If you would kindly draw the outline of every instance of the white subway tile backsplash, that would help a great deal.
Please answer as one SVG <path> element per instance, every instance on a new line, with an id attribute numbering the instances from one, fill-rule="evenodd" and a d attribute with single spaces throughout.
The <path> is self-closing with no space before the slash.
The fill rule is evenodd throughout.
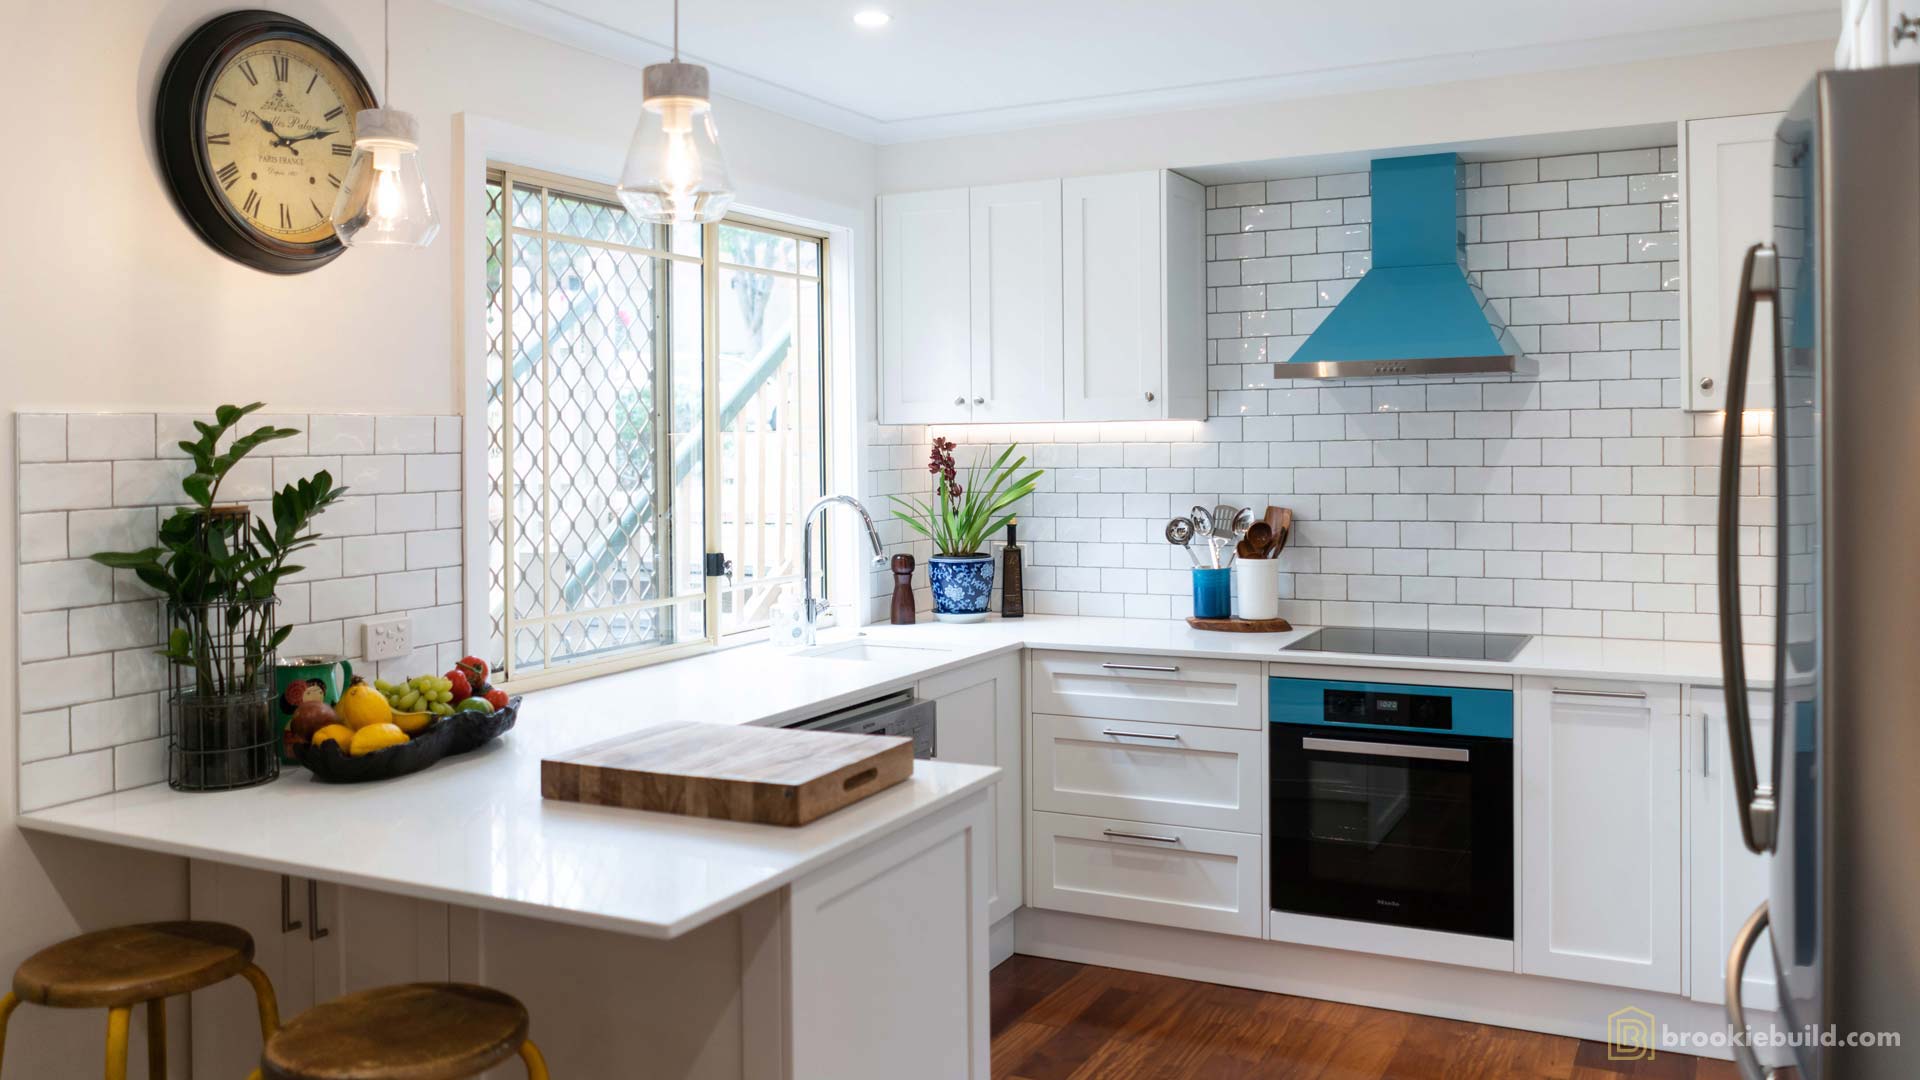
<path id="1" fill-rule="evenodd" d="M 1184 616 L 1189 606 L 1185 558 L 1154 542 L 1168 514 L 1218 499 L 1293 507 L 1296 533 L 1282 561 L 1283 614 L 1298 621 L 1710 640 L 1711 510 L 1718 421 L 1678 409 L 1678 261 L 1671 147 L 1463 165 L 1460 222 L 1470 272 L 1528 354 L 1514 379 L 1319 382 L 1272 377 L 1266 365 L 1285 360 L 1370 264 L 1370 250 L 1351 228 L 1371 221 L 1362 174 L 1211 188 L 1213 246 L 1210 381 L 1213 418 L 1204 423 L 939 429 L 971 452 L 1017 438 L 1048 475 L 1022 517 L 1033 611 Z M 921 489 L 926 429 L 877 429 L 873 442 L 889 451 L 870 481 L 874 493 Z M 877 576 L 873 604 L 881 617 L 891 582 Z M 1219 241 L 1251 232 L 1265 237 L 1259 249 Z M 1742 485 L 1758 493 L 1760 467 Z"/>
<path id="2" fill-rule="evenodd" d="M 165 779 L 164 701 L 169 673 L 155 649 L 164 632 L 162 603 L 129 571 L 113 571 L 84 557 L 104 550 L 134 550 L 154 544 L 160 518 L 184 501 L 178 482 L 192 466 L 176 443 L 195 436 L 191 414 L 21 414 L 15 419 L 19 453 L 20 788 L 23 808 L 32 809 Z M 394 675 L 439 668 L 463 652 L 459 417 L 253 415 L 240 428 L 270 424 L 300 429 L 300 435 L 268 445 L 235 469 L 220 492 L 223 500 L 245 501 L 261 515 L 274 488 L 323 468 L 356 490 L 315 523 L 323 538 L 295 558 L 305 568 L 282 585 L 279 619 L 292 629 L 282 653 L 358 653 L 357 621 L 377 611 L 405 613 L 415 618 L 420 669 L 393 666 Z M 903 466 L 913 456 L 910 446 L 898 446 Z M 407 573 L 410 547 L 421 570 Z M 383 511 L 386 494 L 400 500 Z"/>

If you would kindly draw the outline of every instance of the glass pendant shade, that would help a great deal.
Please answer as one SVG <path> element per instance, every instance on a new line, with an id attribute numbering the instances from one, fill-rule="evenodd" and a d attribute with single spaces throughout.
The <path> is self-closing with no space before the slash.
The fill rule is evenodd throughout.
<path id="1" fill-rule="evenodd" d="M 366 109 L 355 115 L 356 135 L 353 151 L 330 215 L 340 240 L 349 247 L 378 244 L 426 247 L 438 233 L 439 223 L 419 162 L 417 125 L 411 113 L 390 109 Z"/>
<path id="2" fill-rule="evenodd" d="M 620 199 L 630 212 L 646 221 L 665 224 L 705 223 L 720 220 L 732 203 L 735 195 L 719 146 L 710 103 L 706 68 L 678 61 L 647 66 L 643 74 L 645 98 L 617 189 Z"/>

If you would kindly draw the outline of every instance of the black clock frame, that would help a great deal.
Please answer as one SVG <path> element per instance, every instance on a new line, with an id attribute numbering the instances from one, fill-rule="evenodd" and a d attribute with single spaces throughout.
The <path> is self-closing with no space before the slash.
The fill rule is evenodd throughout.
<path id="1" fill-rule="evenodd" d="M 335 234 L 311 244 L 290 243 L 255 230 L 221 196 L 204 151 L 206 105 L 215 80 L 236 54 L 265 40 L 286 40 L 308 46 L 338 66 L 368 108 L 378 105 L 365 77 L 344 50 L 301 21 L 269 10 L 243 10 L 214 18 L 193 31 L 171 57 L 160 80 L 156 96 L 155 129 L 157 151 L 172 197 L 186 219 L 210 246 L 241 263 L 269 273 L 290 274 L 311 271 L 335 259 L 346 249 Z"/>

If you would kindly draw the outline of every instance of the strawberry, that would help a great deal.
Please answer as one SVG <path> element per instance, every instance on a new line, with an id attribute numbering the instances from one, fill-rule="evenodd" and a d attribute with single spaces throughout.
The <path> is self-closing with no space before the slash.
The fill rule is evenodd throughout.
<path id="1" fill-rule="evenodd" d="M 472 687 L 467 675 L 457 666 L 447 672 L 444 676 L 451 684 L 452 701 L 457 702 L 463 701 L 470 697 L 474 696 Z"/>
<path id="2" fill-rule="evenodd" d="M 497 710 L 505 708 L 509 703 L 509 698 L 505 691 L 496 688 L 489 691 L 483 696 Z"/>

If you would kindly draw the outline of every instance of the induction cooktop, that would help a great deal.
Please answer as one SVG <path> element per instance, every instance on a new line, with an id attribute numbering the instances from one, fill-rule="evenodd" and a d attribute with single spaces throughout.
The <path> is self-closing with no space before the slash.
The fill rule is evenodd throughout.
<path id="1" fill-rule="evenodd" d="M 1511 661 L 1531 639 L 1528 635 L 1471 632 L 1325 627 L 1282 647 L 1282 651 L 1309 651 L 1503 662 Z"/>

